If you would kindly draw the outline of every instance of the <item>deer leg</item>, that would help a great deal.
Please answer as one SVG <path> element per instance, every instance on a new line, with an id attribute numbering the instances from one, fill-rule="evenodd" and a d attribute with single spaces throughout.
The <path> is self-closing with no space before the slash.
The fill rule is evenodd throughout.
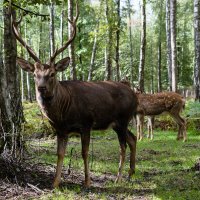
<path id="1" fill-rule="evenodd" d="M 153 132 L 154 128 L 154 124 L 155 118 L 153 117 L 151 117 L 150 121 L 151 119 L 151 141 L 154 137 Z"/>
<path id="2" fill-rule="evenodd" d="M 85 179 L 85 187 L 89 187 L 91 182 L 90 180 L 89 167 L 88 152 L 89 152 L 90 136 L 90 131 L 87 131 L 81 134 L 82 150 L 82 156 L 84 163 Z"/>
<path id="3" fill-rule="evenodd" d="M 128 178 L 129 181 L 131 177 L 135 172 L 135 168 L 136 152 L 136 145 L 137 139 L 128 129 L 127 132 L 126 140 L 129 146 L 130 150 L 130 168 Z"/>
<path id="4" fill-rule="evenodd" d="M 147 119 L 147 124 L 148 134 L 147 138 L 149 139 L 151 134 L 151 123 L 150 125 L 151 121 L 149 120 L 151 120 L 149 116 Z"/>
<path id="5" fill-rule="evenodd" d="M 118 172 L 117 177 L 115 181 L 115 183 L 117 183 L 121 182 L 122 178 L 122 173 L 125 160 L 126 146 L 127 146 L 126 143 L 126 130 L 118 129 L 116 128 L 114 129 L 118 136 L 120 147 L 120 159 Z"/>
<path id="6" fill-rule="evenodd" d="M 53 184 L 53 187 L 58 187 L 61 181 L 61 176 L 63 161 L 65 154 L 66 147 L 68 139 L 68 137 L 58 136 L 57 134 L 57 157 L 58 155 L 57 164 L 56 173 Z"/>
<path id="7" fill-rule="evenodd" d="M 136 120 L 137 134 L 137 140 L 141 139 L 140 138 L 140 122 L 141 124 L 140 120 L 140 116 L 138 115 L 136 116 Z"/>
<path id="8" fill-rule="evenodd" d="M 137 117 L 137 140 L 139 140 L 139 141 L 143 139 L 143 128 L 144 120 L 144 116 L 140 114 L 138 114 Z"/>
<path id="9" fill-rule="evenodd" d="M 186 137 L 186 123 L 184 119 L 178 114 L 180 113 L 175 112 L 174 113 L 170 113 L 172 116 L 174 120 L 175 120 L 179 127 L 177 138 L 177 140 L 181 140 L 179 139 L 183 138 L 183 141 L 186 141 L 187 137 L 186 139 L 187 135 Z"/>

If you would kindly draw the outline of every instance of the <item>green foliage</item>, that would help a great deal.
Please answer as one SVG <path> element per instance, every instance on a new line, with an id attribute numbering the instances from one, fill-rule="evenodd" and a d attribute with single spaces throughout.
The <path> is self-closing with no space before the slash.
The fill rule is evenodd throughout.
<path id="1" fill-rule="evenodd" d="M 192 130 L 193 132 L 193 134 L 200 135 L 200 103 L 198 102 L 193 101 L 195 100 L 189 100 L 188 102 L 187 100 L 186 106 L 184 112 L 184 114 L 187 118 L 187 129 Z"/>
<path id="2" fill-rule="evenodd" d="M 48 121 L 43 115 L 37 103 L 36 102 L 34 103 L 25 102 L 23 103 L 24 111 L 25 122 L 24 127 L 24 136 L 27 137 L 42 137 L 47 136 L 53 133 L 53 131 Z"/>
<path id="3" fill-rule="evenodd" d="M 184 114 L 190 118 L 199 118 L 200 120 L 200 103 L 197 101 L 195 101 L 191 99 L 192 100 L 188 100 L 186 104 Z"/>
<path id="4" fill-rule="evenodd" d="M 97 50 L 93 74 L 94 74 L 93 80 L 105 80 L 105 48 L 108 43 L 108 32 L 109 26 L 112 33 L 111 47 L 113 79 L 114 81 L 116 76 L 115 61 L 116 30 L 120 29 L 120 69 L 121 79 L 127 78 L 130 79 L 131 75 L 130 62 L 131 64 L 131 56 L 129 44 L 129 33 L 127 17 L 128 10 L 131 10 L 132 20 L 131 24 L 132 28 L 133 54 L 134 69 L 133 72 L 134 84 L 137 84 L 138 75 L 140 40 L 140 10 L 134 5 L 129 6 L 128 1 L 121 2 L 121 27 L 117 27 L 117 19 L 116 15 L 117 9 L 116 2 L 112 0 L 101 1 L 97 4 L 89 1 L 79 1 L 79 10 L 80 14 L 77 26 L 77 36 L 75 40 L 76 65 L 78 79 L 87 79 L 89 70 L 95 33 L 98 24 L 99 30 L 97 36 Z M 145 69 L 145 87 L 146 91 L 156 91 L 157 87 L 158 45 L 159 37 L 161 40 L 162 49 L 161 54 L 161 75 L 163 90 L 168 90 L 168 77 L 166 59 L 165 4 L 165 0 L 159 1 L 147 1 L 147 43 Z M 192 77 L 194 52 L 193 31 L 193 3 L 188 0 L 178 1 L 177 14 L 177 41 L 178 63 L 178 84 L 181 89 L 191 86 L 193 83 Z M 49 25 L 48 16 L 47 19 L 32 15 L 29 13 L 23 18 L 21 32 L 24 37 L 24 25 L 26 20 L 27 28 L 27 41 L 36 51 L 41 50 L 40 55 L 42 61 L 48 60 L 49 56 Z M 67 1 L 56 0 L 55 3 L 55 43 L 57 47 L 61 47 L 60 32 L 60 19 L 61 11 L 64 10 L 64 40 L 66 41 L 68 33 L 67 20 Z M 17 4 L 27 9 L 44 14 L 49 14 L 49 0 L 35 0 L 33 1 L 16 1 Z M 106 19 L 106 1 L 108 6 L 109 11 L 108 19 Z M 64 72 L 68 79 L 70 72 L 70 68 Z M 66 49 L 64 56 L 68 54 Z M 20 53 L 25 54 L 22 49 Z"/>

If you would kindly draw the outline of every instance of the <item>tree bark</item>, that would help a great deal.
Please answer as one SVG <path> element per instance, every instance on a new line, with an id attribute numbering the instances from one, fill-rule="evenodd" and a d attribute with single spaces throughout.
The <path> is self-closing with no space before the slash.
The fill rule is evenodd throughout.
<path id="1" fill-rule="evenodd" d="M 158 92 L 161 92 L 162 90 L 162 86 L 161 71 L 161 66 L 162 56 L 161 58 L 162 52 L 161 53 L 162 48 L 161 50 L 162 44 L 162 14 L 163 10 L 162 12 L 163 5 L 161 0 L 160 3 L 160 10 L 159 14 L 160 12 L 159 17 L 159 30 L 158 45 Z"/>
<path id="2" fill-rule="evenodd" d="M 69 46 L 68 48 L 70 60 L 70 68 L 71 66 L 70 73 L 70 77 L 72 80 L 76 80 L 77 79 L 76 74 L 76 70 L 75 55 L 75 51 L 74 40 Z M 73 0 L 68 0 L 68 20 L 69 18 L 72 22 L 73 20 Z M 71 37 L 73 32 L 71 24 L 68 21 L 68 36 Z"/>
<path id="3" fill-rule="evenodd" d="M 8 137 L 7 133 L 11 130 L 11 122 L 9 119 L 9 114 L 7 108 L 8 101 L 7 103 L 8 94 L 6 93 L 7 87 L 7 83 L 5 71 L 6 71 L 3 61 L 2 49 L 0 46 L 0 153 L 2 153 L 7 145 L 11 146 L 11 137 Z"/>
<path id="4" fill-rule="evenodd" d="M 129 43 L 130 47 L 129 45 L 130 51 L 130 62 L 131 60 L 130 65 L 130 71 L 131 73 L 130 78 L 130 82 L 133 83 L 133 78 L 134 80 L 133 75 L 134 71 L 133 56 L 133 45 L 132 36 L 131 21 L 131 9 L 130 0 L 127 0 L 128 8 L 128 22 L 129 20 L 128 25 L 128 27 L 129 31 L 128 29 L 129 35 Z"/>
<path id="5" fill-rule="evenodd" d="M 151 94 L 155 93 L 154 92 L 154 65 L 155 64 L 151 63 Z M 150 55 L 152 62 L 153 60 L 153 53 L 152 40 L 151 43 L 151 50 Z"/>
<path id="6" fill-rule="evenodd" d="M 27 95 L 27 100 L 32 103 L 33 99 L 32 98 L 32 92 L 30 84 L 30 76 L 28 72 L 26 72 L 26 81 Z M 27 23 L 25 23 L 25 40 L 28 41 L 27 30 Z M 28 54 L 26 51 L 25 56 L 26 60 L 29 60 Z"/>
<path id="7" fill-rule="evenodd" d="M 117 0 L 116 5 L 117 3 L 117 24 L 116 39 L 116 56 L 115 54 L 116 58 L 115 57 L 116 65 L 116 77 L 117 81 L 120 81 L 120 69 L 119 58 L 120 60 L 119 55 L 120 57 L 119 53 L 119 49 L 120 35 L 121 23 L 120 8 L 120 0 Z"/>
<path id="8" fill-rule="evenodd" d="M 97 36 L 99 28 L 99 22 L 97 22 L 97 27 L 95 31 L 95 34 L 94 39 L 92 52 L 90 64 L 88 77 L 88 81 L 91 81 L 93 76 L 93 72 L 95 60 L 97 48 Z"/>
<path id="9" fill-rule="evenodd" d="M 172 69 L 171 52 L 171 37 L 170 20 L 170 0 L 166 0 L 166 31 L 167 53 L 167 62 L 168 76 L 168 80 L 169 90 L 172 91 Z"/>
<path id="10" fill-rule="evenodd" d="M 194 0 L 194 40 L 195 54 L 194 71 L 194 80 L 195 96 L 195 100 L 200 102 L 200 1 L 198 0 Z"/>
<path id="11" fill-rule="evenodd" d="M 113 33 L 112 29 L 113 31 L 112 16 L 112 11 L 113 13 L 112 6 L 112 2 L 111 2 L 108 0 L 106 0 L 106 17 L 108 29 L 107 36 L 106 53 L 107 57 L 106 55 L 106 80 L 111 80 L 112 78 L 112 54 L 113 38 Z"/>
<path id="12" fill-rule="evenodd" d="M 139 88 L 143 93 L 144 91 L 144 74 L 145 58 L 146 42 L 146 0 L 143 0 L 142 5 L 142 22 L 141 39 L 140 55 L 139 72 L 139 81 L 138 79 L 139 84 Z"/>
<path id="13" fill-rule="evenodd" d="M 6 79 L 6 94 L 7 98 L 3 100 L 6 102 L 6 108 L 11 127 L 9 132 L 7 132 L 7 137 L 6 135 L 7 140 L 4 147 L 6 146 L 6 149 L 10 150 L 11 153 L 13 157 L 17 158 L 19 150 L 21 149 L 21 145 L 20 141 L 21 135 L 21 123 L 24 121 L 23 112 L 21 101 L 20 89 L 19 72 L 18 68 L 16 66 L 16 61 L 17 51 L 16 40 L 14 36 L 13 35 L 11 28 L 11 24 L 10 9 L 6 6 L 3 7 L 4 23 L 4 63 L 6 71 L 5 73 Z M 15 12 L 11 9 L 11 12 L 13 12 L 13 16 L 15 16 Z"/>
<path id="14" fill-rule="evenodd" d="M 44 56 L 45 58 L 45 56 L 42 50 L 43 48 L 42 49 L 43 38 L 42 37 L 43 33 L 43 29 L 42 18 L 40 18 L 39 25 L 39 36 L 38 40 L 39 38 L 38 44 L 39 42 L 39 50 L 38 48 L 39 55 L 38 56 L 41 61 L 43 61 L 43 58 L 45 60 Z M 40 13 L 44 12 L 43 11 L 43 6 L 41 3 L 40 8 Z"/>
<path id="15" fill-rule="evenodd" d="M 55 33 L 54 28 L 54 14 L 55 16 L 54 9 L 54 3 L 52 0 L 49 7 L 50 17 L 50 55 L 52 56 L 55 51 L 55 35 L 54 31 Z"/>
<path id="16" fill-rule="evenodd" d="M 60 17 L 60 36 L 61 46 L 63 46 L 63 31 L 64 25 L 63 21 L 64 15 L 64 9 L 62 9 Z M 60 81 L 64 80 L 64 72 L 61 72 L 60 75 Z M 63 52 L 61 52 L 60 57 L 61 60 L 63 57 Z"/>
<path id="17" fill-rule="evenodd" d="M 172 65 L 172 90 L 173 92 L 177 92 L 177 57 L 176 40 L 176 0 L 171 0 L 170 3 L 170 20 L 171 36 L 171 49 Z"/>

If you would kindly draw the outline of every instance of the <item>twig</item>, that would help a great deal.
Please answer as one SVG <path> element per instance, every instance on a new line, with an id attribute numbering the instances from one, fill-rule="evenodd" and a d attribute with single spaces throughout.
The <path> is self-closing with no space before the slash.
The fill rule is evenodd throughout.
<path id="1" fill-rule="evenodd" d="M 40 189 L 36 186 L 33 185 L 29 183 L 26 184 L 36 192 L 44 193 L 44 191 Z"/>
<path id="2" fill-rule="evenodd" d="M 70 175 L 71 171 L 71 166 L 72 160 L 72 156 L 74 148 L 71 148 L 70 157 L 69 163 L 68 166 L 68 175 Z"/>
<path id="3" fill-rule="evenodd" d="M 93 167 L 94 154 L 93 145 L 93 138 L 91 138 L 91 142 L 92 146 L 91 144 L 92 148 L 92 154 L 91 167 L 91 171 Z"/>
<path id="4" fill-rule="evenodd" d="M 19 8 L 19 9 L 24 11 L 24 12 L 32 14 L 36 16 L 47 17 L 50 15 L 48 14 L 42 14 L 32 11 L 25 9 L 19 6 L 14 3 L 11 3 L 14 7 Z M 11 2 L 8 0 L 6 0 L 6 2 Z"/>

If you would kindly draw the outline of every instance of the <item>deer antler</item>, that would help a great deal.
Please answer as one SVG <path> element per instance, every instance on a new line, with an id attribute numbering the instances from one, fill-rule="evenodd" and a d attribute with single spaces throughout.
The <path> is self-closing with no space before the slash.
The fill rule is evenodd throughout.
<path id="1" fill-rule="evenodd" d="M 15 21 L 14 22 L 13 17 L 11 14 L 11 19 L 13 32 L 16 38 L 27 50 L 29 54 L 35 61 L 36 62 L 42 63 L 41 62 L 37 56 L 36 55 L 32 48 L 26 44 L 26 42 L 22 39 L 20 34 L 18 30 L 18 26 L 22 20 L 22 16 L 19 17 L 21 18 L 17 21 Z"/>
<path id="2" fill-rule="evenodd" d="M 53 55 L 52 55 L 50 59 L 50 63 L 54 62 L 55 59 L 57 55 L 64 51 L 73 41 L 75 39 L 76 33 L 76 23 L 78 19 L 79 14 L 78 5 L 76 1 L 76 15 L 73 21 L 72 22 L 69 18 L 68 20 L 72 26 L 73 28 L 73 30 L 71 38 L 69 38 L 67 42 L 59 49 L 56 49 L 56 50 Z"/>

